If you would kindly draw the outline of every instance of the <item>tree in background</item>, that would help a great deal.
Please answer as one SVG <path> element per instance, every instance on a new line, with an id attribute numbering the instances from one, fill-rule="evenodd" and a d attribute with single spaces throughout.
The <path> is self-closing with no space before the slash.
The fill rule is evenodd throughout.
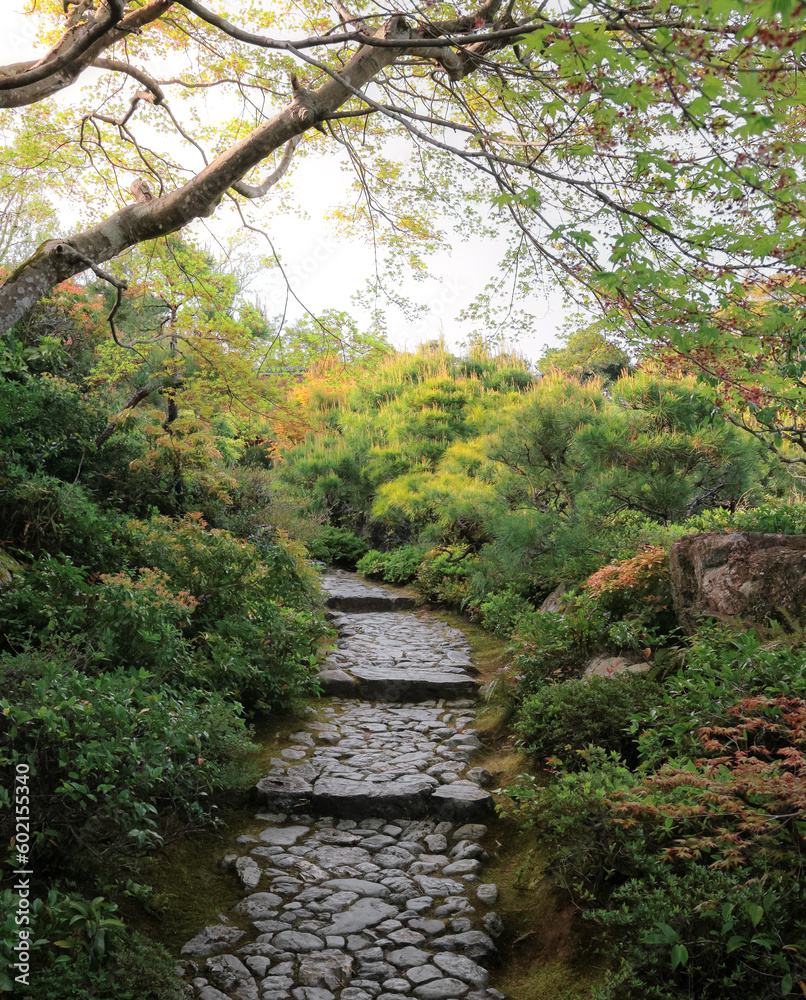
<path id="1" fill-rule="evenodd" d="M 86 205 L 71 237 L 48 240 L 9 276 L 0 290 L 0 322 L 8 328 L 60 281 L 86 270 L 121 282 L 103 266 L 127 251 L 215 213 L 222 218 L 251 218 L 252 207 L 293 168 L 292 157 L 338 149 L 357 170 L 359 206 L 337 218 L 344 235 L 369 225 L 395 276 L 405 262 L 417 274 L 427 274 L 426 249 L 445 244 L 448 219 L 461 219 L 464 233 L 498 231 L 501 222 L 487 217 L 491 198 L 511 224 L 514 242 L 504 264 L 514 275 L 514 291 L 529 291 L 544 270 L 587 295 L 636 343 L 665 346 L 731 387 L 734 398 L 775 416 L 755 430 L 799 443 L 805 361 L 802 338 L 804 194 L 801 61 L 806 41 L 797 0 L 633 0 L 616 8 L 602 0 L 575 0 L 563 5 L 491 2 L 478 8 L 388 11 L 382 4 L 353 13 L 334 0 L 340 23 L 316 0 L 292 13 L 234 5 L 229 20 L 193 0 L 103 0 L 96 6 L 39 3 L 51 49 L 45 56 L 0 69 L 0 106 L 6 107 L 7 169 L 20 175 L 35 163 L 40 187 L 52 197 Z M 200 123 L 194 105 L 201 90 L 237 103 L 238 113 L 220 125 Z M 57 107 L 49 99 L 92 71 L 91 86 Z M 392 138 L 408 141 L 403 160 L 394 160 Z M 726 371 L 718 352 L 727 343 L 736 362 Z M 752 297 L 758 292 L 771 300 L 761 313 Z"/>

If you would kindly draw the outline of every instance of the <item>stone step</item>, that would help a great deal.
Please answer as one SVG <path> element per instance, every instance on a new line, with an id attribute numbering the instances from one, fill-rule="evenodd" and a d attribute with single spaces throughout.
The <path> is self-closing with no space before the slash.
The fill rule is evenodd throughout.
<path id="1" fill-rule="evenodd" d="M 329 611 L 355 613 L 401 611 L 415 607 L 415 599 L 401 595 L 382 587 L 370 585 L 352 576 L 335 573 L 322 576 L 322 589 L 329 595 L 326 601 L 326 607 Z"/>
<path id="2" fill-rule="evenodd" d="M 324 694 L 338 697 L 357 698 L 374 702 L 398 702 L 415 703 L 435 699 L 476 699 L 479 683 L 462 669 L 449 670 L 427 667 L 377 667 L 367 666 L 344 669 L 327 669 L 320 672 L 319 680 Z"/>
<path id="3" fill-rule="evenodd" d="M 322 777 L 311 783 L 294 776 L 273 774 L 259 780 L 254 789 L 254 800 L 271 810 L 285 812 L 297 810 L 344 819 L 359 819 L 366 816 L 378 816 L 388 819 L 404 818 L 417 819 L 428 817 L 463 823 L 488 820 L 493 812 L 493 799 L 489 793 L 471 782 L 442 783 L 427 774 L 406 775 L 390 781 L 355 780 L 335 777 Z"/>
<path id="4" fill-rule="evenodd" d="M 412 609 L 415 605 L 415 599 L 405 596 L 386 594 L 377 595 L 356 593 L 358 594 L 333 594 L 326 600 L 325 605 L 328 610 L 351 613 L 400 611 Z"/>

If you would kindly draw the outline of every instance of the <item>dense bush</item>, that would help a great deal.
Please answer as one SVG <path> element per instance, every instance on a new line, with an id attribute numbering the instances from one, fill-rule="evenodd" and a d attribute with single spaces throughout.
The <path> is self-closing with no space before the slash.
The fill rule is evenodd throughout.
<path id="1" fill-rule="evenodd" d="M 638 763 L 638 729 L 635 725 L 636 720 L 648 719 L 663 697 L 658 685 L 641 676 L 628 673 L 614 678 L 595 677 L 544 686 L 524 699 L 519 711 L 516 728 L 524 747 L 543 762 L 550 757 L 556 766 L 561 761 L 566 770 L 577 770 L 584 765 L 583 751 L 591 745 L 615 752 L 633 766 Z"/>
<path id="2" fill-rule="evenodd" d="M 63 859 L 90 842 L 96 851 L 111 843 L 142 847 L 157 836 L 157 811 L 166 806 L 189 819 L 202 818 L 210 793 L 239 781 L 232 765 L 252 748 L 246 728 L 233 706 L 216 693 L 190 690 L 180 697 L 173 688 L 156 684 L 146 670 L 118 669 L 88 677 L 63 661 L 44 662 L 35 656 L 0 659 L 4 691 L 15 690 L 14 702 L 5 696 L 0 703 L 8 728 L 0 752 L 0 762 L 11 771 L 19 761 L 30 767 L 39 865 L 44 866 L 55 845 Z M 0 803 L 8 807 L 8 792 L 1 793 Z"/>
<path id="3" fill-rule="evenodd" d="M 377 550 L 370 550 L 358 563 L 356 567 L 357 571 L 366 577 L 379 578 L 386 582 L 396 584 L 405 584 L 411 582 L 416 576 L 424 553 L 422 549 L 416 546 L 401 546 L 388 552 L 381 552 Z"/>
<path id="4" fill-rule="evenodd" d="M 469 578 L 475 567 L 476 558 L 469 547 L 457 546 L 447 546 L 426 552 L 419 567 L 414 584 L 426 600 L 441 602 L 458 607 L 463 607 L 469 602 L 471 595 Z"/>
<path id="5" fill-rule="evenodd" d="M 101 508 L 90 493 L 78 483 L 65 483 L 52 476 L 36 473 L 29 473 L 17 466 L 0 467 L 0 520 L 3 542 L 34 555 L 66 555 L 77 563 L 96 570 L 114 571 L 122 566 L 125 556 L 125 538 L 124 519 L 116 512 Z"/>
<path id="6" fill-rule="evenodd" d="M 359 537 L 352 531 L 348 529 L 330 526 L 326 526 L 317 532 L 316 536 L 307 543 L 307 549 L 311 558 L 333 566 L 351 569 L 356 568 L 357 563 L 366 555 L 368 548 L 366 541 Z"/>
<path id="7" fill-rule="evenodd" d="M 524 692 L 535 691 L 548 682 L 556 682 L 579 676 L 590 657 L 607 646 L 612 618 L 595 597 L 583 594 L 576 597 L 568 598 L 561 612 L 534 613 L 519 619 L 513 642 L 515 654 L 513 664 Z"/>
<path id="8" fill-rule="evenodd" d="M 553 877 L 570 893 L 587 918 L 606 933 L 601 942 L 613 970 L 596 997 L 721 1000 L 739 990 L 746 996 L 795 996 L 806 969 L 801 953 L 806 937 L 800 828 L 806 796 L 806 702 L 791 694 L 804 688 L 806 658 L 803 650 L 779 643 L 764 644 L 754 632 L 732 632 L 712 625 L 694 637 L 683 668 L 659 685 L 636 678 L 546 686 L 526 700 L 520 728 L 536 752 L 551 754 L 556 777 L 545 789 L 523 783 L 512 792 L 523 819 L 551 851 Z M 594 746 L 578 749 L 587 731 Z M 560 753 L 563 739 L 577 752 Z"/>
<path id="9" fill-rule="evenodd" d="M 35 1000 L 51 1000 L 55 997 L 68 997 L 72 1000 L 187 1000 L 189 989 L 175 974 L 175 961 L 166 950 L 140 934 L 127 932 L 119 918 L 117 906 L 104 898 L 85 899 L 75 892 L 53 888 L 42 898 L 35 898 L 29 910 L 32 966 L 34 971 L 24 992 Z M 0 989 L 15 993 L 15 970 L 9 967 L 16 961 L 9 944 L 17 938 L 19 929 L 13 921 L 19 909 L 19 898 L 9 888 L 0 897 Z"/>
<path id="10" fill-rule="evenodd" d="M 496 635 L 504 638 L 510 637 L 524 618 L 534 612 L 533 606 L 525 599 L 511 590 L 507 589 L 499 593 L 492 594 L 489 599 L 481 603 L 480 608 L 482 625 Z"/>

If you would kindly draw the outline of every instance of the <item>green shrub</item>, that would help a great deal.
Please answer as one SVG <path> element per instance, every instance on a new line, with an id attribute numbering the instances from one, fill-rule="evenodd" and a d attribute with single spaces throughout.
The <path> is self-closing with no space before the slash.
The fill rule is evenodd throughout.
<path id="1" fill-rule="evenodd" d="M 638 777 L 615 755 L 593 747 L 582 755 L 585 767 L 577 773 L 562 771 L 547 789 L 524 783 L 512 791 L 522 820 L 552 852 L 551 875 L 571 895 L 585 917 L 606 934 L 598 945 L 613 972 L 596 996 L 603 1000 L 631 998 L 722 1000 L 740 990 L 742 996 L 795 996 L 795 985 L 806 967 L 801 956 L 806 927 L 802 918 L 804 900 L 799 853 L 776 818 L 775 795 L 748 805 L 746 785 L 717 763 L 704 783 L 708 769 L 689 765 L 664 774 Z M 746 849 L 733 856 L 732 841 L 745 842 Z M 763 839 L 754 850 L 753 838 L 760 833 Z"/>
<path id="2" fill-rule="evenodd" d="M 417 574 L 423 555 L 423 550 L 416 546 L 402 546 L 385 553 L 376 550 L 370 550 L 358 563 L 356 568 L 359 573 L 367 577 L 377 577 L 388 583 L 399 584 L 405 584 L 411 582 Z"/>
<path id="3" fill-rule="evenodd" d="M 684 666 L 666 678 L 664 698 L 655 716 L 647 721 L 640 736 L 641 757 L 645 766 L 659 766 L 670 758 L 684 759 L 698 754 L 698 731 L 700 727 L 727 724 L 731 707 L 743 698 L 754 696 L 779 697 L 803 690 L 806 683 L 806 649 L 791 646 L 781 642 L 763 642 L 755 630 L 735 631 L 730 627 L 709 624 L 702 627 L 692 639 L 684 659 Z"/>
<path id="4" fill-rule="evenodd" d="M 216 789 L 229 788 L 242 780 L 233 764 L 253 748 L 237 707 L 214 693 L 189 690 L 183 696 L 165 685 L 155 685 L 148 671 L 118 669 L 94 677 L 85 675 L 64 661 L 43 662 L 34 655 L 0 659 L 0 674 L 5 695 L 0 703 L 7 725 L 0 744 L 0 763 L 11 771 L 18 762 L 31 768 L 38 864 L 43 865 L 56 848 L 62 863 L 84 842 L 92 842 L 95 850 L 111 843 L 141 847 L 157 838 L 158 809 L 169 807 L 182 817 L 205 818 L 207 797 Z M 15 683 L 13 701 L 8 678 L 27 674 L 26 683 Z M 0 804 L 8 805 L 8 794 L 0 794 Z M 3 809 L 2 827 L 11 821 Z"/>
<path id="5" fill-rule="evenodd" d="M 521 689 L 526 692 L 538 690 L 544 683 L 565 680 L 580 675 L 591 656 L 608 645 L 612 617 L 594 596 L 584 594 L 568 600 L 561 613 L 535 613 L 520 620 L 513 642 L 515 653 L 512 665 L 520 680 Z"/>
<path id="6" fill-rule="evenodd" d="M 418 570 L 415 585 L 426 600 L 441 602 L 462 608 L 470 601 L 471 591 L 469 578 L 475 568 L 477 559 L 469 547 L 458 545 L 433 549 L 425 554 Z"/>
<path id="7" fill-rule="evenodd" d="M 153 672 L 161 679 L 181 676 L 188 668 L 190 661 L 190 648 L 185 636 L 190 631 L 192 614 L 199 602 L 187 592 L 176 593 L 171 589 L 169 577 L 163 571 L 142 568 L 135 579 L 124 573 L 101 576 L 102 586 L 96 590 L 90 614 L 90 637 L 99 660 L 102 656 L 108 666 L 118 664 L 142 667 Z"/>
<path id="8" fill-rule="evenodd" d="M 617 753 L 633 766 L 637 763 L 638 726 L 663 698 L 658 685 L 641 676 L 626 674 L 615 678 L 594 677 L 544 686 L 524 699 L 518 714 L 516 729 L 525 748 L 542 760 L 546 758 L 562 759 L 565 769 L 576 770 L 583 766 L 583 757 L 578 752 L 591 745 Z"/>
<path id="9" fill-rule="evenodd" d="M 806 499 L 788 497 L 766 497 L 764 501 L 753 507 L 732 512 L 723 508 L 707 510 L 685 521 L 683 526 L 687 533 L 694 533 L 712 531 L 740 531 L 785 534 L 799 534 L 806 533 Z"/>
<path id="10" fill-rule="evenodd" d="M 482 625 L 496 635 L 505 638 L 510 637 L 517 626 L 524 617 L 534 612 L 533 606 L 521 596 L 508 589 L 492 595 L 480 605 Z"/>
<path id="11" fill-rule="evenodd" d="M 349 529 L 327 526 L 318 533 L 317 537 L 308 542 L 307 547 L 310 557 L 330 565 L 354 569 L 361 558 L 367 553 L 368 547 L 366 542 Z"/>
<path id="12" fill-rule="evenodd" d="M 11 584 L 0 589 L 0 634 L 3 648 L 12 652 L 23 648 L 30 644 L 45 646 L 54 641 L 61 642 L 68 636 L 85 631 L 87 626 L 87 603 L 94 588 L 88 583 L 86 570 L 73 564 L 68 556 L 45 556 L 14 574 Z"/>
<path id="13" fill-rule="evenodd" d="M 125 535 L 123 519 L 115 512 L 99 506 L 80 483 L 65 483 L 52 476 L 37 473 L 31 474 L 16 466 L 7 466 L 0 474 L 0 523 L 3 527 L 1 541 L 36 555 L 64 555 L 91 569 L 113 571 L 121 567 L 125 557 Z"/>
<path id="14" fill-rule="evenodd" d="M 0 377 L 0 466 L 10 462 L 26 468 L 30 473 L 50 475 L 73 481 L 85 455 L 94 452 L 96 438 L 107 424 L 107 415 L 96 399 L 89 402 L 75 385 L 48 373 L 20 381 Z"/>
<path id="15" fill-rule="evenodd" d="M 222 619 L 215 630 L 205 631 L 198 639 L 198 655 L 183 681 L 197 687 L 220 692 L 226 697 L 238 700 L 249 713 L 286 708 L 296 699 L 315 693 L 318 671 L 315 653 L 318 639 L 328 631 L 321 616 L 311 612 L 291 610 L 267 601 L 253 620 L 231 616 Z"/>
<path id="16" fill-rule="evenodd" d="M 194 615 L 195 628 L 216 627 L 216 623 L 227 616 L 250 618 L 265 600 L 296 606 L 315 603 L 315 574 L 301 559 L 301 550 L 279 537 L 256 545 L 218 529 L 209 529 L 200 514 L 190 514 L 179 522 L 166 517 L 156 517 L 147 522 L 131 521 L 128 525 L 133 545 L 132 556 L 138 566 L 156 568 L 167 574 L 175 593 L 186 591 L 199 603 Z"/>
<path id="17" fill-rule="evenodd" d="M 182 1000 L 189 996 L 189 988 L 175 975 L 175 961 L 164 948 L 140 934 L 127 931 L 119 918 L 116 905 L 101 897 L 89 901 L 75 892 L 52 888 L 44 896 L 33 899 L 28 910 L 32 968 L 26 988 L 18 990 L 14 981 L 20 970 L 11 968 L 16 959 L 11 944 L 19 939 L 19 926 L 15 922 L 20 897 L 7 888 L 0 897 L 0 990 L 23 993 L 35 1000 Z"/>

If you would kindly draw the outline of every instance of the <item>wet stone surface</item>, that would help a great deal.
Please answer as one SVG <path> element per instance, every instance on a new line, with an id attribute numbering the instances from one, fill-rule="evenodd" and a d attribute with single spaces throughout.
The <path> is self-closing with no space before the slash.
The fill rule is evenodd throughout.
<path id="1" fill-rule="evenodd" d="M 471 759 L 480 742 L 472 730 L 472 701 L 451 689 L 435 698 L 426 684 L 418 698 L 413 687 L 407 701 L 386 699 L 364 703 L 341 698 L 323 702 L 315 718 L 293 735 L 256 788 L 257 819 L 265 824 L 257 835 L 234 837 L 222 864 L 243 887 L 243 898 L 219 925 L 203 928 L 181 950 L 181 963 L 199 1000 L 494 1000 L 503 996 L 489 986 L 488 968 L 504 925 L 492 909 L 498 890 L 483 880 L 485 826 L 481 821 L 491 811 L 492 799 L 481 787 Z M 465 668 L 471 665 L 463 635 L 430 616 L 388 609 L 400 598 L 378 587 L 369 588 L 376 610 L 343 613 L 339 600 L 358 601 L 362 584 L 351 576 L 325 577 L 341 638 L 329 661 L 349 669 L 461 673 L 475 686 Z"/>

